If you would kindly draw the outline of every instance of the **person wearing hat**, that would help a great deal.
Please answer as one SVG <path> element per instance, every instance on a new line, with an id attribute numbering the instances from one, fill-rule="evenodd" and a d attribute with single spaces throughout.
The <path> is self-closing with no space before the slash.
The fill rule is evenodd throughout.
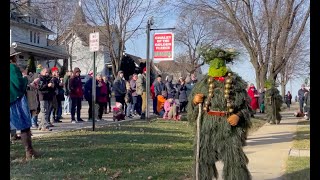
<path id="1" fill-rule="evenodd" d="M 195 149 L 196 154 L 195 163 L 199 168 L 194 168 L 200 171 L 194 171 L 195 175 L 200 179 L 218 179 L 218 171 L 215 162 L 222 161 L 224 165 L 222 175 L 222 179 L 229 180 L 252 180 L 251 175 L 247 167 L 248 159 L 242 148 L 246 143 L 247 134 L 251 125 L 249 109 L 250 105 L 249 101 L 246 101 L 249 97 L 246 91 L 246 84 L 240 76 L 234 73 L 226 67 L 226 63 L 231 63 L 238 54 L 232 51 L 228 51 L 218 48 L 208 48 L 201 50 L 200 54 L 203 58 L 205 63 L 209 64 L 209 69 L 208 73 L 201 81 L 197 82 L 191 92 L 187 109 L 188 118 L 192 124 L 199 124 L 199 129 Z"/>
<path id="2" fill-rule="evenodd" d="M 52 78 L 51 80 L 54 85 L 55 89 L 54 102 L 55 102 L 51 111 L 52 113 L 52 118 L 51 122 L 58 123 L 63 122 L 60 120 L 62 117 L 62 101 L 66 100 L 64 98 L 63 81 L 60 79 L 59 74 L 59 70 L 56 66 L 52 68 L 51 67 Z"/>
<path id="3" fill-rule="evenodd" d="M 31 117 L 26 96 L 25 94 L 27 89 L 28 81 L 26 71 L 22 73 L 17 65 L 17 61 L 16 56 L 20 52 L 16 52 L 14 48 L 10 47 L 10 126 L 12 129 L 16 129 L 21 131 L 21 141 L 25 148 L 26 160 L 31 159 L 36 157 L 36 153 L 32 145 L 31 132 L 30 127 L 32 126 L 31 121 Z"/>
<path id="4" fill-rule="evenodd" d="M 259 109 L 258 99 L 259 95 L 259 94 L 255 87 L 253 83 L 251 83 L 248 90 L 247 89 L 248 94 L 251 99 L 250 104 L 251 110 L 252 108 L 252 113 L 251 115 L 253 118 L 255 113 L 256 115 L 256 110 Z"/>
<path id="5" fill-rule="evenodd" d="M 119 73 L 118 74 L 117 77 L 114 82 L 113 86 L 113 90 L 115 95 L 115 100 L 123 105 L 123 107 L 127 105 L 125 105 L 125 101 L 124 97 L 125 99 L 126 89 L 126 84 L 124 79 L 123 81 L 124 74 L 122 70 L 121 70 L 117 72 Z"/>
<path id="6" fill-rule="evenodd" d="M 73 71 L 73 75 L 70 79 L 69 86 L 70 90 L 71 106 L 71 121 L 72 123 L 83 122 L 83 121 L 81 118 L 81 105 L 83 97 L 82 82 L 80 76 L 81 71 L 80 70 L 78 67 L 75 67 Z M 75 117 L 75 116 L 76 110 L 77 108 L 77 121 Z"/>

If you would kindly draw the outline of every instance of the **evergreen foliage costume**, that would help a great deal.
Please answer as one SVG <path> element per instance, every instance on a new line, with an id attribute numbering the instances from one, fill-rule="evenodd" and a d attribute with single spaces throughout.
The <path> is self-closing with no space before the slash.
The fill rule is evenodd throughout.
<path id="1" fill-rule="evenodd" d="M 218 178 L 218 174 L 215 163 L 220 160 L 224 163 L 223 172 L 223 179 L 228 180 L 251 180 L 251 175 L 247 168 L 248 159 L 242 149 L 245 144 L 248 130 L 251 126 L 249 110 L 249 97 L 246 91 L 247 84 L 241 77 L 226 68 L 226 63 L 232 62 L 237 53 L 218 49 L 213 49 L 209 48 L 202 51 L 202 55 L 206 63 L 210 65 L 208 74 L 201 81 L 196 83 L 189 97 L 189 102 L 194 102 L 188 104 L 188 119 L 193 124 L 197 119 L 199 108 L 198 104 L 203 102 L 204 106 L 201 111 L 200 128 L 199 175 L 201 180 L 211 180 L 213 177 Z"/>
<path id="2" fill-rule="evenodd" d="M 281 116 L 280 114 L 281 108 L 283 101 L 279 91 L 275 86 L 274 82 L 268 81 L 266 81 L 265 84 L 267 90 L 265 94 L 266 106 L 266 111 L 267 121 L 271 124 L 279 124 L 281 120 Z"/>

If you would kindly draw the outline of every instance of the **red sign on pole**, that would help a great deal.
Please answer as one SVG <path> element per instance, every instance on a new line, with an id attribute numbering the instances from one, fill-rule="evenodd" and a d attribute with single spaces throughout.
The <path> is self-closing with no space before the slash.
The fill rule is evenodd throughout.
<path id="1" fill-rule="evenodd" d="M 155 61 L 166 61 L 173 60 L 174 48 L 174 34 L 172 33 L 155 33 L 154 36 L 154 46 L 153 57 Z"/>

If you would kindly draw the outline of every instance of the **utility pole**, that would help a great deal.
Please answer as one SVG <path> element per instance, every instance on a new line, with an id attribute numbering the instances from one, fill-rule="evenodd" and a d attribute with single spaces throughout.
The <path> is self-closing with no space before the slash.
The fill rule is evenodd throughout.
<path id="1" fill-rule="evenodd" d="M 149 108 L 150 90 L 150 62 L 149 58 L 150 54 L 150 37 L 151 25 L 153 25 L 154 21 L 153 22 L 153 17 L 152 17 L 148 19 L 147 26 L 147 42 L 146 63 L 146 119 L 149 120 L 150 114 Z"/>

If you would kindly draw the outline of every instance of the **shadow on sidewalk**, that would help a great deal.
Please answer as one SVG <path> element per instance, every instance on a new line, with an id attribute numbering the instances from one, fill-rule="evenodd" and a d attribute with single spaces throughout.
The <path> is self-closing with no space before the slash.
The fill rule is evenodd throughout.
<path id="1" fill-rule="evenodd" d="M 257 138 L 248 138 L 247 143 L 248 146 L 262 145 L 269 144 L 280 143 L 287 142 L 291 142 L 293 137 L 291 133 L 281 133 L 281 135 L 267 136 L 265 136 Z"/>

